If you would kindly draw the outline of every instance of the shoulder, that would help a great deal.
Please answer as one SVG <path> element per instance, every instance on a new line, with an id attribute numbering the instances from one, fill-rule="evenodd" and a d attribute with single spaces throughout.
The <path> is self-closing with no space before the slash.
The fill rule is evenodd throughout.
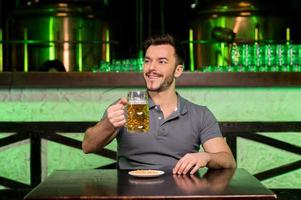
<path id="1" fill-rule="evenodd" d="M 213 113 L 211 112 L 207 106 L 199 105 L 192 102 L 182 97 L 181 98 L 181 106 L 184 106 L 181 109 L 182 114 L 185 113 L 187 113 L 189 117 L 192 122 L 197 124 L 200 125 L 215 123 L 217 122 L 217 120 Z"/>
<path id="2" fill-rule="evenodd" d="M 210 111 L 207 107 L 202 105 L 196 104 L 182 97 L 180 97 L 181 99 L 181 106 L 182 104 L 185 108 L 186 106 L 187 111 L 191 113 L 192 111 L 192 114 L 201 115 L 199 114 L 204 114 L 210 112 Z"/>

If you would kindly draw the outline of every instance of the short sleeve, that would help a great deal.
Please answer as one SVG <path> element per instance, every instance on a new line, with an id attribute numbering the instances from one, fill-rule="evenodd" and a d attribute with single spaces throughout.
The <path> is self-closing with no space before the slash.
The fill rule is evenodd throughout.
<path id="1" fill-rule="evenodd" d="M 107 116 L 107 108 L 100 119 L 100 121 L 104 120 Z"/>
<path id="2" fill-rule="evenodd" d="M 201 125 L 200 137 L 200 141 L 202 144 L 206 142 L 208 140 L 217 137 L 222 137 L 222 133 L 221 133 L 219 125 L 215 117 L 211 111 L 206 107 L 204 107 L 204 114 L 202 118 Z"/>

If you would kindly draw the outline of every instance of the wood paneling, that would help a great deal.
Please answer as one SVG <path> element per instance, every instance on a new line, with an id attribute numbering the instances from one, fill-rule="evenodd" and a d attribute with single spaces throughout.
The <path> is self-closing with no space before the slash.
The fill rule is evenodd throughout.
<path id="1" fill-rule="evenodd" d="M 56 72 L 52 73 L 34 72 L 27 73 L 17 72 L 13 73 L 9 72 L 0 73 L 0 88 L 88 88 L 111 87 L 144 87 L 144 81 L 142 73 L 134 72 L 128 72 L 116 73 L 112 72 L 106 73 L 99 73 L 85 72 L 81 73 L 77 72 Z M 217 72 L 213 73 L 192 72 L 185 72 L 181 77 L 177 79 L 177 86 L 180 87 L 301 87 L 301 73 L 294 72 L 286 73 L 272 73 L 267 72 L 263 73 L 249 73 L 245 72 L 241 73 L 222 73 Z"/>

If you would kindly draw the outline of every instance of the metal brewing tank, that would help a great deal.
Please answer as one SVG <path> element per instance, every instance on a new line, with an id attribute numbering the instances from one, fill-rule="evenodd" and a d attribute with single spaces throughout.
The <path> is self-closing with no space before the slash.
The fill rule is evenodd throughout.
<path id="1" fill-rule="evenodd" d="M 58 69 L 58 71 L 90 71 L 93 67 L 98 66 L 101 61 L 109 61 L 113 47 L 111 28 L 106 10 L 89 3 L 89 1 L 82 3 L 78 3 L 70 1 L 65 2 L 55 1 L 48 1 L 45 3 L 37 1 L 38 3 L 21 7 L 15 10 L 7 21 L 7 29 L 5 51 L 6 64 L 11 70 L 20 71 L 48 71 L 50 67 L 54 67 L 63 66 L 64 70 Z"/>
<path id="2" fill-rule="evenodd" d="M 286 28 L 290 26 L 286 8 L 273 1 L 249 0 L 245 1 L 233 0 L 218 0 L 214 1 L 211 1 L 205 5 L 199 4 L 191 21 L 191 28 L 193 35 L 193 41 L 189 41 L 193 44 L 193 48 L 190 48 L 190 57 L 196 69 L 199 70 L 206 66 L 227 66 L 229 63 L 229 57 L 230 47 L 232 42 L 250 42 L 256 39 L 261 40 L 271 40 L 276 41 L 281 40 L 285 40 L 286 36 Z M 232 37 L 231 33 L 234 33 L 234 37 Z"/>

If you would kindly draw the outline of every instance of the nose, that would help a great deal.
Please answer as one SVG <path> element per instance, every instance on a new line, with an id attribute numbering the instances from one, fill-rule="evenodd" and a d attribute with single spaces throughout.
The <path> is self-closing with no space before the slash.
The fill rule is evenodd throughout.
<path id="1" fill-rule="evenodd" d="M 150 63 L 149 61 L 149 70 L 154 70 L 156 67 L 156 62 L 155 61 L 151 61 Z"/>

